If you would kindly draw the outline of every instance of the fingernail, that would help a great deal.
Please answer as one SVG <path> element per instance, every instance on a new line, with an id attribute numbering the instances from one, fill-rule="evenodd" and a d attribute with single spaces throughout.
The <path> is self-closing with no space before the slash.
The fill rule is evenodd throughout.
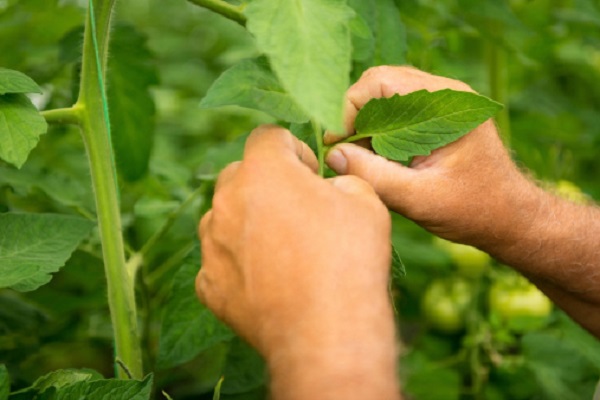
<path id="1" fill-rule="evenodd" d="M 347 170 L 347 160 L 343 153 L 339 150 L 334 148 L 328 153 L 326 158 L 326 162 L 333 170 L 339 174 L 345 174 Z"/>

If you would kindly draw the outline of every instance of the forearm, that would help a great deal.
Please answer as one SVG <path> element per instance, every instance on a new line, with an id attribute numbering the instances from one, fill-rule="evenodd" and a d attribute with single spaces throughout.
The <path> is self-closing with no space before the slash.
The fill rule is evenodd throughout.
<path id="1" fill-rule="evenodd" d="M 594 334 L 600 337 L 600 325 L 592 315 L 600 310 L 600 237 L 600 211 L 597 207 L 575 204 L 531 186 L 520 199 L 522 206 L 519 210 L 530 210 L 529 215 L 516 210 L 512 218 L 512 228 L 503 235 L 508 241 L 489 239 L 480 246 L 501 261 L 516 268 L 541 288 L 553 301 Z"/>

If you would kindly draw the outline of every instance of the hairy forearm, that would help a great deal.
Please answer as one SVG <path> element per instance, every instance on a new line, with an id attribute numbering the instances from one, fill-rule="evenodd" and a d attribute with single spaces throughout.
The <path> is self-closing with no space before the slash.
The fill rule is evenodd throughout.
<path id="1" fill-rule="evenodd" d="M 600 211 L 597 207 L 577 204 L 559 198 L 531 185 L 522 198 L 523 209 L 530 210 L 529 215 L 516 211 L 512 217 L 503 216 L 509 220 L 513 217 L 512 229 L 503 234 L 511 241 L 500 241 L 500 245 L 495 244 L 494 238 L 490 238 L 481 247 L 501 261 L 516 268 L 525 275 L 575 319 L 594 334 L 600 337 L 600 323 L 592 316 L 600 311 L 600 231 Z"/>

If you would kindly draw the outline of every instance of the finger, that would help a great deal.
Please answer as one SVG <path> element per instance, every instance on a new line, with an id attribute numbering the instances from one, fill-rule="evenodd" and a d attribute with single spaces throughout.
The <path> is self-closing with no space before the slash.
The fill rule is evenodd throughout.
<path id="1" fill-rule="evenodd" d="M 220 173 L 217 179 L 215 186 L 215 193 L 220 189 L 234 177 L 241 164 L 240 160 L 235 162 L 231 163 L 224 168 Z"/>
<path id="2" fill-rule="evenodd" d="M 318 170 L 318 162 L 316 156 L 309 147 L 294 136 L 287 130 L 281 127 L 273 125 L 262 125 L 254 130 L 247 139 L 244 152 L 244 159 L 249 158 L 256 158 L 275 162 L 278 158 L 283 159 L 289 159 L 294 158 L 310 168 L 315 174 Z"/>
<path id="3" fill-rule="evenodd" d="M 339 174 L 346 175 L 354 175 L 367 182 L 382 199 L 387 204 L 394 200 L 396 196 L 401 196 L 403 191 L 411 184 L 411 180 L 415 178 L 415 171 L 396 162 L 387 159 L 359 146 L 352 144 L 346 143 L 335 146 L 328 154 L 326 160 L 327 164 L 335 171 Z"/>
<path id="4" fill-rule="evenodd" d="M 344 125 L 345 131 L 342 133 L 338 133 L 330 131 L 326 131 L 324 135 L 324 143 L 328 145 L 332 144 L 352 135 L 354 132 L 354 121 L 359 111 L 346 95 L 344 117 Z"/>
<path id="5" fill-rule="evenodd" d="M 348 175 L 342 175 L 327 180 L 333 185 L 333 186 L 342 191 L 349 194 L 355 195 L 366 198 L 380 202 L 379 198 L 371 185 L 362 179 L 356 176 Z"/>

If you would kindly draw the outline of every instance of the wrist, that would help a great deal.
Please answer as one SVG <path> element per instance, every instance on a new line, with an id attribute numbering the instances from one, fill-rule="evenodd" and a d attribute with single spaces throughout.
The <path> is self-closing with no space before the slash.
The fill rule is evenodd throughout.
<path id="1" fill-rule="evenodd" d="M 271 348 L 266 357 L 271 379 L 272 398 L 276 400 L 291 400 L 317 397 L 324 400 L 344 398 L 349 400 L 371 398 L 400 399 L 400 394 L 396 368 L 397 356 L 397 347 L 394 323 L 391 307 L 388 300 L 385 309 L 373 308 L 369 315 L 346 315 L 324 320 L 304 332 L 300 331 L 292 338 Z"/>

